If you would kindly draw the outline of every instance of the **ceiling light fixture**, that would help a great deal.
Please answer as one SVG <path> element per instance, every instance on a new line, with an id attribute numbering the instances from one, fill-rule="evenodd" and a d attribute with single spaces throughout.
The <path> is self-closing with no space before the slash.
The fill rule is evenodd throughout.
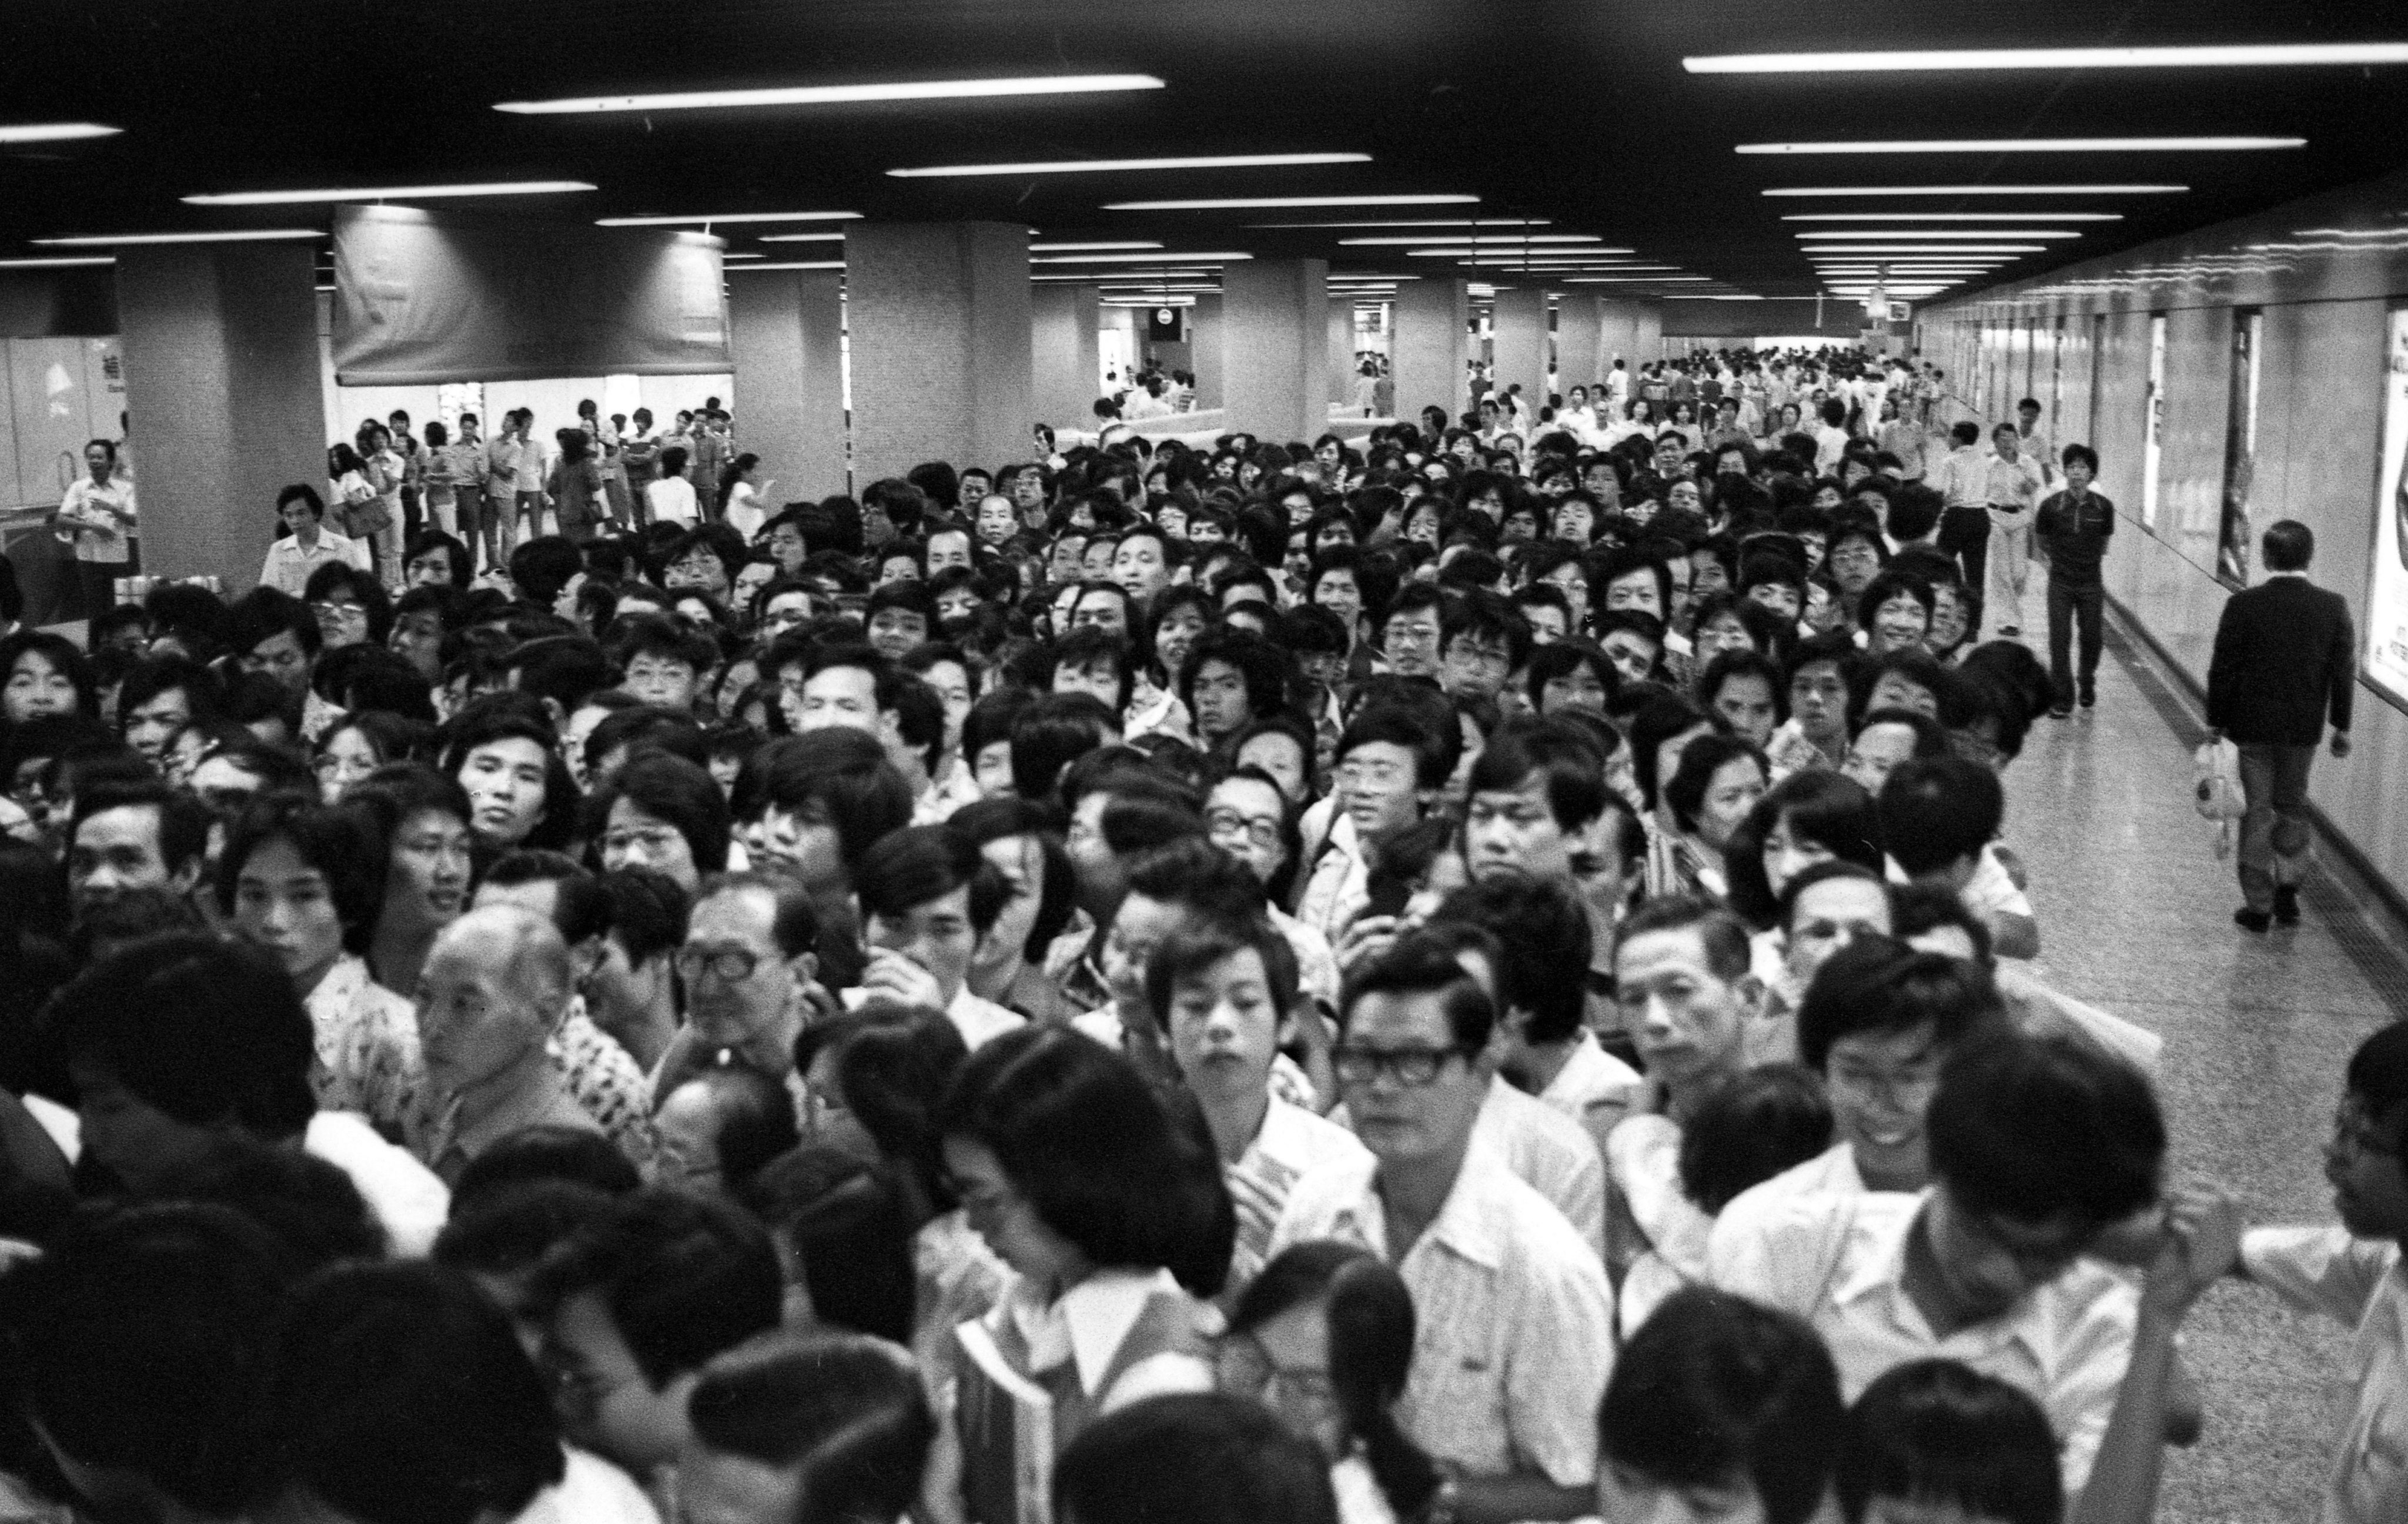
<path id="1" fill-rule="evenodd" d="M 256 230 L 93 235 L 35 239 L 31 242 L 44 247 L 109 247 L 114 246 L 261 241 L 322 237 L 327 235 L 316 229 L 264 229 Z"/>
<path id="2" fill-rule="evenodd" d="M 1428 220 L 1300 222 L 1248 224 L 1253 230 L 1330 230 L 1403 228 L 1524 228 L 1551 226 L 1551 221 L 1544 219 L 1496 219 L 1492 220 Z"/>
<path id="3" fill-rule="evenodd" d="M 706 226 L 722 223 L 730 224 L 860 220 L 863 214 L 851 211 L 806 211 L 802 212 L 752 213 L 696 216 L 638 216 L 598 219 L 595 225 L 609 227 L 662 226 Z"/>
<path id="4" fill-rule="evenodd" d="M 824 232 L 820 233 L 772 235 L 761 235 L 757 241 L 767 244 L 774 243 L 842 242 L 847 235 L 842 232 Z"/>
<path id="5" fill-rule="evenodd" d="M 740 264 L 726 273 L 731 273 L 781 270 L 842 270 L 847 267 L 844 261 L 825 262 L 772 262 Z"/>
<path id="6" fill-rule="evenodd" d="M 527 180 L 367 188 L 249 192 L 188 195 L 180 198 L 187 205 L 222 207 L 294 205 L 581 192 L 597 190 L 595 184 L 575 180 Z"/>
<path id="7" fill-rule="evenodd" d="M 0 259 L 0 268 L 53 268 L 110 265 L 116 263 L 114 256 L 67 256 Z"/>
<path id="8" fill-rule="evenodd" d="M 54 122 L 0 125 L 0 144 L 12 145 L 90 139 L 119 135 L 123 129 L 90 122 Z"/>
<path id="9" fill-rule="evenodd" d="M 1823 251 L 1837 253 L 1897 254 L 2004 253 L 2018 254 L 2049 252 L 2047 246 L 2039 244 L 1968 244 L 1962 245 L 1869 242 L 1851 244 L 1835 244 L 1820 246 Z"/>
<path id="10" fill-rule="evenodd" d="M 2115 195 L 2186 193 L 2190 188 L 2183 185 L 2134 183 L 2092 183 L 2088 184 L 1973 184 L 1899 186 L 1794 187 L 1766 189 L 1761 194 L 1776 198 L 1883 196 Z"/>
<path id="11" fill-rule="evenodd" d="M 1691 74 L 1760 74 L 2298 66 L 2327 65 L 2358 66 L 2408 63 L 2408 42 L 2093 48 L 1910 50 L 1712 55 L 1684 58 L 1684 68 Z"/>
<path id="12" fill-rule="evenodd" d="M 1054 161 L 929 166 L 887 170 L 888 178 L 963 178 L 1094 172 L 1139 172 L 1184 169 L 1267 167 L 1369 163 L 1370 155 L 1355 152 L 1301 152 L 1284 153 Z"/>
<path id="13" fill-rule="evenodd" d="M 1860 229 L 1839 231 L 1798 232 L 1794 236 L 1802 241 L 1838 241 L 1870 238 L 1978 240 L 2011 239 L 2073 240 L 2082 235 L 2073 232 L 2028 229 L 1940 230 L 1915 228 L 1892 230 L 1879 229 Z"/>
<path id="14" fill-rule="evenodd" d="M 493 108 L 508 114 L 532 115 L 766 107 L 1146 91 L 1165 88 L 1165 80 L 1139 73 L 971 79 L 903 81 L 882 84 L 832 85 L 710 91 L 500 102 Z"/>
<path id="15" fill-rule="evenodd" d="M 1936 221 L 1965 221 L 1983 222 L 2032 221 L 2054 222 L 2061 221 L 2101 222 L 2124 220 L 2122 214 L 2086 212 L 1841 212 L 1837 213 L 1788 214 L 1780 219 L 1785 222 Z"/>
<path id="16" fill-rule="evenodd" d="M 1343 238 L 1337 240 L 1340 247 L 1402 246 L 1440 241 L 1451 244 L 1512 246 L 1523 244 L 1541 245 L 1595 245 L 1603 242 L 1598 235 L 1559 234 L 1516 235 L 1512 234 L 1488 235 L 1476 234 L 1459 238 L 1440 239 L 1435 235 L 1402 236 L 1372 236 Z"/>
<path id="17" fill-rule="evenodd" d="M 1565 278 L 1569 283 L 1628 283 L 1650 284 L 1688 283 L 1711 283 L 1712 277 L 1676 276 L 1572 276 Z"/>
<path id="18" fill-rule="evenodd" d="M 1028 247 L 1032 252 L 1055 252 L 1117 250 L 1144 250 L 1158 249 L 1163 247 L 1159 241 L 1134 241 L 1054 242 L 1041 243 L 1032 242 Z"/>
<path id="19" fill-rule="evenodd" d="M 1127 202 L 1105 205 L 1103 210 L 1126 211 L 1260 209 L 1310 207 L 1436 205 L 1477 204 L 1481 198 L 1474 194 L 1435 193 L 1193 199 Z"/>
<path id="20" fill-rule="evenodd" d="M 2207 135 L 2203 136 L 2165 136 L 1825 141 L 1742 144 L 1734 150 L 1741 155 L 1783 155 L 1965 153 L 2240 151 L 2303 148 L 2306 138 L 2283 136 Z"/>
<path id="21" fill-rule="evenodd" d="M 1178 252 L 1047 255 L 1031 258 L 1031 263 L 1046 265 L 1106 263 L 1216 263 L 1252 259 L 1252 254 L 1240 251 L 1185 253 Z"/>

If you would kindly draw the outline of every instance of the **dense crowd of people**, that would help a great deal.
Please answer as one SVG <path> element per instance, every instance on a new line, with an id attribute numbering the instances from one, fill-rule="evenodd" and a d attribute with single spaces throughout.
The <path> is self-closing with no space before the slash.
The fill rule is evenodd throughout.
<path id="1" fill-rule="evenodd" d="M 0 641 L 0 1517 L 391 1524 L 934 1520 L 934 1524 L 1499 1524 L 1523 1519 L 2125 1522 L 2151 1517 L 2164 1446 L 2195 1444 L 2216 1400 L 2186 1372 L 2177 1334 L 2194 1301 L 2228 1275 L 2358 1327 L 2359 1390 L 2322 1517 L 2399 1518 L 2408 1028 L 2379 1033 L 2336 1078 L 2335 1225 L 2249 1228 L 2215 1188 L 2173 1184 L 2151 1033 L 2033 976 L 2042 937 L 1999 781 L 2040 719 L 2094 703 L 2100 559 L 2114 524 L 2088 447 L 2035 442 L 2036 414 L 1949 434 L 1936 371 L 1859 354 L 1728 351 L 1648 364 L 1537 405 L 1514 391 L 1318 441 L 1100 439 L 1013 463 L 930 463 L 849 497 L 781 505 L 716 405 L 666 431 L 590 415 L 542 449 L 529 419 L 371 423 L 281 498 L 259 585 L 236 597 L 165 583 L 66 635 L 23 629 Z M 2028 551 L 2047 559 L 2055 670 L 2014 639 Z"/>

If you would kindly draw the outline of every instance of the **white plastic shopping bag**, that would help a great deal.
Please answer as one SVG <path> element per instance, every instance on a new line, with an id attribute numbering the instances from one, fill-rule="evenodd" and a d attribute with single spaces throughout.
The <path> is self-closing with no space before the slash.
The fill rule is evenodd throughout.
<path id="1" fill-rule="evenodd" d="M 2195 753 L 2195 801 L 2199 814 L 2215 826 L 2214 847 L 2217 859 L 2229 858 L 2234 848 L 2238 822 L 2245 812 L 2245 802 L 2240 783 L 2238 748 L 2229 740 L 2212 740 L 2202 744 Z"/>

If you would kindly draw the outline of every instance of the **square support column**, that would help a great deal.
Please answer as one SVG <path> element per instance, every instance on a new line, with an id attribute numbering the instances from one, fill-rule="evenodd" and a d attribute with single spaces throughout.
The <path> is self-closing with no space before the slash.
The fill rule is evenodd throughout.
<path id="1" fill-rule="evenodd" d="M 1354 357 L 1354 298 L 1350 295 L 1332 295 L 1328 301 L 1328 388 L 1330 404 L 1349 416 L 1360 416 L 1353 406 L 1356 363 Z"/>
<path id="2" fill-rule="evenodd" d="M 1190 310 L 1192 369 L 1196 382 L 1196 409 L 1200 410 L 1220 408 L 1225 406 L 1224 371 L 1224 349 L 1226 338 L 1226 320 L 1222 296 L 1217 293 L 1197 294 Z"/>
<path id="3" fill-rule="evenodd" d="M 229 597 L 253 585 L 272 534 L 275 495 L 291 482 L 325 489 L 324 391 L 318 349 L 313 247 L 297 242 L 131 248 L 122 250 L 116 273 L 128 412 L 137 447 L 140 567 L 145 576 L 220 576 Z"/>
<path id="4" fill-rule="evenodd" d="M 1558 389 L 1568 400 L 1572 387 L 1578 385 L 1594 390 L 1600 377 L 1600 349 L 1602 322 L 1598 297 L 1583 292 L 1572 292 L 1556 297 L 1555 327 Z"/>
<path id="5" fill-rule="evenodd" d="M 1025 223 L 971 222 L 916 224 L 853 223 L 846 230 L 854 475 L 863 486 L 932 460 L 993 467 L 1025 456 L 1031 425 L 1032 320 Z"/>
<path id="6" fill-rule="evenodd" d="M 1436 406 L 1445 409 L 1451 423 L 1469 406 L 1469 283 L 1454 278 L 1424 278 L 1400 283 L 1396 300 L 1392 370 L 1395 391 L 1394 406 L 1398 417 L 1417 420 L 1423 407 Z"/>
<path id="7" fill-rule="evenodd" d="M 1327 429 L 1329 330 L 1326 261 L 1315 260 L 1235 262 L 1226 267 L 1223 279 L 1226 335 L 1223 355 L 1228 429 L 1253 433 L 1267 442 L 1311 441 Z"/>
<path id="8" fill-rule="evenodd" d="M 824 498 L 848 491 L 841 364 L 842 277 L 837 273 L 764 270 L 754 274 L 731 267 L 729 304 L 737 407 L 744 420 L 746 449 L 761 457 L 760 475 L 779 482 L 779 502 Z"/>
<path id="9" fill-rule="evenodd" d="M 1035 418 L 1058 430 L 1092 428 L 1100 374 L 1098 336 L 1099 304 L 1097 287 L 1082 284 L 1032 286 L 1032 403 Z"/>
<path id="10" fill-rule="evenodd" d="M 1495 390 L 1502 395 L 1518 383 L 1532 420 L 1547 402 L 1546 365 L 1549 335 L 1546 293 L 1540 286 L 1520 286 L 1495 293 Z"/>

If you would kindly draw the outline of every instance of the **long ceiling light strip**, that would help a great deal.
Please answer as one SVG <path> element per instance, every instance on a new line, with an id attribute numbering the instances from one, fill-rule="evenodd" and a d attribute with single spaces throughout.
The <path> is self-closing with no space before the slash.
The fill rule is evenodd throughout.
<path id="1" fill-rule="evenodd" d="M 1830 197 L 2054 195 L 2123 195 L 2187 193 L 2189 186 L 2151 183 L 2058 183 L 2055 184 L 1946 184 L 1935 185 L 1788 187 L 1765 189 L 1762 195 L 1776 198 Z"/>
<path id="2" fill-rule="evenodd" d="M 2308 140 L 2291 136 L 2203 135 L 2168 136 L 1818 141 L 1742 144 L 1734 150 L 1741 155 L 1831 155 L 1862 154 L 2246 151 L 2301 148 Z"/>
<path id="3" fill-rule="evenodd" d="M 1435 234 L 1406 236 L 1367 236 L 1337 239 L 1340 247 L 1369 247 L 1399 246 L 1442 242 L 1450 244 L 1492 246 L 1543 245 L 1595 245 L 1603 243 L 1598 235 L 1560 234 L 1495 235 L 1477 234 L 1455 238 L 1442 237 Z"/>
<path id="4" fill-rule="evenodd" d="M 911 167 L 887 170 L 887 177 L 904 178 L 997 177 L 1053 174 L 1144 172 L 1188 169 L 1296 166 L 1369 163 L 1370 155 L 1357 152 L 1301 152 L 1283 153 L 1056 161 Z"/>
<path id="5" fill-rule="evenodd" d="M 1163 248 L 1159 241 L 1135 240 L 1131 241 L 1047 242 L 1032 242 L 1028 247 L 1032 252 L 1064 252 L 1116 250 L 1152 250 Z"/>
<path id="6" fill-rule="evenodd" d="M 1905 50 L 1710 55 L 1684 58 L 1684 70 L 1698 75 L 2115 69 L 2293 66 L 2365 66 L 2408 63 L 2408 42 L 2370 42 L 2098 48 L 2057 48 Z"/>
<path id="7" fill-rule="evenodd" d="M 318 229 L 261 229 L 228 231 L 87 235 L 36 239 L 30 241 L 44 247 L 108 247 L 117 246 L 246 242 L 323 237 L 327 235 Z"/>
<path id="8" fill-rule="evenodd" d="M 2050 252 L 2047 246 L 2040 244 L 1971 244 L 1958 245 L 1870 242 L 1855 244 L 1835 244 L 1819 246 L 1824 251 L 1838 253 L 2012 253 L 2015 254 Z"/>
<path id="9" fill-rule="evenodd" d="M 747 273 L 760 271 L 796 270 L 842 270 L 847 267 L 844 261 L 826 262 L 774 262 L 738 264 L 727 267 L 727 273 Z"/>
<path id="10" fill-rule="evenodd" d="M 187 205 L 229 207 L 294 205 L 590 192 L 598 188 L 593 183 L 575 180 L 525 180 L 365 188 L 245 192 L 187 195 L 180 199 Z"/>
<path id="11" fill-rule="evenodd" d="M 889 82 L 882 84 L 827 85 L 666 93 L 499 102 L 493 108 L 508 114 L 537 115 L 776 107 L 1147 91 L 1166 88 L 1162 78 L 1138 73 Z"/>
<path id="12" fill-rule="evenodd" d="M 635 216 L 596 219 L 596 225 L 610 227 L 688 226 L 861 220 L 863 214 L 852 211 L 801 211 L 797 212 L 746 213 L 692 216 Z"/>
<path id="13" fill-rule="evenodd" d="M 51 122 L 0 125 L 0 145 L 15 145 L 90 139 L 116 135 L 122 132 L 122 128 L 91 122 Z"/>
<path id="14" fill-rule="evenodd" d="M 1870 212 L 1785 214 L 1781 220 L 1785 222 L 1908 222 L 1939 221 L 1998 222 L 2031 221 L 2045 222 L 2105 222 L 2124 220 L 2122 214 L 2092 212 Z"/>
<path id="15" fill-rule="evenodd" d="M 2019 229 L 1940 230 L 1914 228 L 1910 229 L 1860 229 L 1821 232 L 1798 232 L 1794 236 L 1802 241 L 1841 241 L 1871 238 L 1975 240 L 2032 239 L 2061 241 L 2078 239 L 2082 235 L 2068 231 Z"/>
<path id="16" fill-rule="evenodd" d="M 1460 205 L 1479 203 L 1478 195 L 1455 193 L 1430 193 L 1184 199 L 1126 202 L 1106 205 L 1102 209 L 1116 211 L 1271 209 L 1286 207 L 1367 206 Z"/>
<path id="17" fill-rule="evenodd" d="M 1244 251 L 1208 252 L 1111 253 L 1048 255 L 1032 257 L 1031 263 L 1039 265 L 1145 263 L 1200 263 L 1207 264 L 1251 260 L 1254 256 Z"/>

